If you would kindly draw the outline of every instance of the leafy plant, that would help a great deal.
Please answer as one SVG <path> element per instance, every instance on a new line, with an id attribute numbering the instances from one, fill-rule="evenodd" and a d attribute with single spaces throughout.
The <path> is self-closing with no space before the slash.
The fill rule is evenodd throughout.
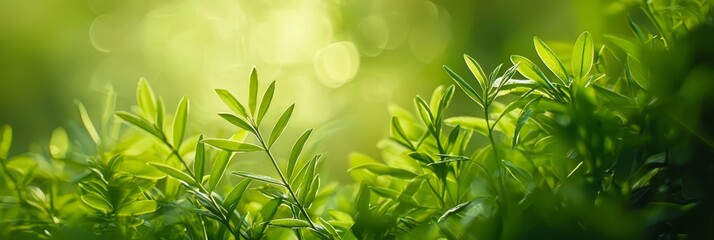
<path id="1" fill-rule="evenodd" d="M 634 39 L 606 35 L 604 45 L 587 32 L 581 33 L 567 53 L 551 47 L 537 36 L 532 41 L 538 60 L 513 54 L 510 65 L 499 65 L 488 73 L 473 57 L 463 55 L 472 77 L 464 77 L 446 66 L 446 75 L 457 84 L 437 87 L 430 98 L 415 97 L 413 112 L 391 105 L 390 137 L 380 142 L 381 161 L 360 153 L 351 154 L 349 172 L 358 184 L 341 187 L 321 184 L 322 155 L 309 155 L 306 146 L 314 130 L 303 131 L 283 159 L 275 145 L 287 128 L 296 105 L 287 107 L 271 127 L 263 121 L 271 108 L 277 85 L 272 81 L 259 98 L 259 79 L 255 68 L 250 72 L 247 105 L 226 89 L 216 89 L 217 95 L 232 112 L 217 114 L 238 129 L 229 137 L 193 135 L 189 122 L 190 102 L 184 97 L 169 115 L 163 100 L 155 95 L 147 80 L 140 79 L 137 89 L 137 106 L 128 111 L 115 111 L 115 93 L 109 88 L 99 121 L 92 119 L 82 103 L 76 102 L 81 123 L 54 130 L 47 148 L 37 148 L 17 156 L 8 156 L 13 136 L 10 126 L 0 127 L 0 185 L 0 238 L 7 239 L 279 239 L 488 239 L 617 238 L 698 239 L 711 238 L 711 158 L 714 149 L 707 111 L 712 109 L 708 92 L 712 65 L 710 44 L 690 37 L 693 33 L 713 37 L 710 2 L 697 0 L 641 1 L 642 10 L 650 22 L 638 23 L 628 18 Z M 263 156 L 273 174 L 258 173 L 255 169 L 231 169 L 231 160 Z M 467 106 L 481 115 L 449 116 L 455 94 L 464 93 L 470 100 Z"/>

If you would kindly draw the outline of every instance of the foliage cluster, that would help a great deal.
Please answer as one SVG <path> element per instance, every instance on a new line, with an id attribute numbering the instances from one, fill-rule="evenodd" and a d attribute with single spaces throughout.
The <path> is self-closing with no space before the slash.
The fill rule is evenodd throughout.
<path id="1" fill-rule="evenodd" d="M 455 86 L 438 87 L 429 99 L 415 97 L 415 113 L 393 105 L 390 137 L 380 142 L 381 161 L 360 153 L 351 154 L 349 172 L 358 184 L 338 189 L 334 184 L 322 186 L 320 178 L 321 155 L 302 153 L 313 131 L 307 129 L 283 158 L 273 146 L 286 129 L 295 106 L 288 107 L 271 127 L 262 120 L 270 109 L 277 85 L 273 81 L 259 98 L 258 71 L 251 71 L 247 106 L 226 89 L 216 89 L 217 95 L 232 112 L 218 115 L 236 127 L 232 136 L 212 138 L 187 133 L 189 99 L 182 98 L 173 115 L 167 115 L 163 99 L 157 98 L 146 80 L 140 80 L 137 90 L 137 106 L 130 112 L 114 110 L 114 94 L 109 91 L 100 121 L 92 120 L 82 104 L 77 102 L 83 127 L 68 131 L 60 127 L 52 135 L 48 148 L 17 156 L 8 156 L 13 134 L 9 126 L 0 127 L 0 161 L 3 173 L 0 206 L 0 238 L 10 239 L 250 239 L 295 237 L 299 239 L 383 239 L 408 238 L 489 239 L 612 238 L 703 239 L 712 237 L 712 204 L 714 140 L 707 111 L 714 108 L 708 92 L 713 86 L 714 53 L 707 39 L 714 37 L 710 2 L 701 0 L 676 0 L 641 2 L 648 23 L 629 22 L 634 39 L 606 35 L 607 43 L 598 45 L 587 31 L 579 35 L 569 52 L 556 52 L 537 36 L 533 41 L 539 62 L 520 55 L 511 56 L 511 66 L 499 65 L 488 73 L 470 55 L 463 58 L 475 81 L 444 67 Z M 262 155 L 274 171 L 264 175 L 251 171 L 229 171 L 230 161 Z M 459 88 L 472 102 L 475 116 L 447 116 L 448 108 Z"/>

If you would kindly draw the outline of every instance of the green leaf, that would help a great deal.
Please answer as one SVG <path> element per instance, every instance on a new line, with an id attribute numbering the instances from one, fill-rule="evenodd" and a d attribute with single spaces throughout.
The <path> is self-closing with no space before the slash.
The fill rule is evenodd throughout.
<path id="1" fill-rule="evenodd" d="M 526 191 L 530 191 L 527 184 L 532 183 L 533 183 L 533 178 L 531 174 L 531 173 L 509 161 L 501 160 L 501 161 L 506 167 L 506 169 L 509 173 Z"/>
<path id="2" fill-rule="evenodd" d="M 127 122 L 131 125 L 147 132 L 155 136 L 160 139 L 163 139 L 163 133 L 150 123 L 139 117 L 130 113 L 122 111 L 118 111 L 115 115 Z"/>
<path id="3" fill-rule="evenodd" d="M 136 94 L 137 98 L 137 103 L 141 112 L 141 114 L 144 118 L 153 120 L 156 119 L 157 115 L 156 99 L 152 90 L 146 79 L 142 77 L 139 81 Z"/>
<path id="4" fill-rule="evenodd" d="M 641 43 L 645 43 L 647 40 L 647 36 L 641 29 L 632 19 L 628 14 L 627 19 L 628 23 L 635 36 L 636 36 Z"/>
<path id="5" fill-rule="evenodd" d="M 320 174 L 317 174 L 311 183 L 309 188 L 307 191 L 306 197 L 303 202 L 303 203 L 307 208 L 311 205 L 315 198 L 320 187 L 321 181 L 319 175 Z"/>
<path id="6" fill-rule="evenodd" d="M 649 90 L 649 84 L 650 78 L 647 70 L 639 60 L 628 54 L 626 60 L 627 66 L 626 70 L 629 75 L 634 81 L 638 86 L 645 90 Z"/>
<path id="7" fill-rule="evenodd" d="M 285 129 L 292 115 L 295 104 L 292 104 L 281 116 L 272 130 L 269 139 L 268 143 L 268 147 L 272 146 L 274 142 L 275 142 Z"/>
<path id="8" fill-rule="evenodd" d="M 636 44 L 630 41 L 623 38 L 611 35 L 604 35 L 604 37 L 614 45 L 618 47 L 624 51 L 625 52 L 636 57 L 640 57 L 640 47 Z"/>
<path id="9" fill-rule="evenodd" d="M 74 102 L 77 107 L 80 114 L 81 119 L 85 128 L 89 134 L 91 138 L 96 145 L 101 145 L 101 139 L 88 114 L 85 107 L 84 106 L 80 101 L 75 99 Z"/>
<path id="10" fill-rule="evenodd" d="M 256 125 L 259 125 L 267 112 L 272 101 L 275 89 L 275 81 L 273 81 L 269 86 L 265 93 L 264 93 L 258 112 Z"/>
<path id="11" fill-rule="evenodd" d="M 552 91 L 555 91 L 555 88 L 542 71 L 532 62 L 528 59 L 522 56 L 516 55 L 512 55 L 511 60 L 513 64 L 518 64 L 518 72 L 525 77 L 534 81 L 538 83 L 542 86 L 546 87 Z"/>
<path id="12" fill-rule="evenodd" d="M 101 123 L 105 128 L 109 123 L 114 114 L 116 103 L 116 93 L 111 84 L 107 84 L 106 91 L 106 97 L 104 101 L 104 105 L 102 114 Z"/>
<path id="13" fill-rule="evenodd" d="M 463 203 L 462 203 L 455 206 L 449 209 L 443 214 L 438 218 L 437 222 L 441 222 L 450 216 L 458 213 L 464 210 L 471 202 L 472 201 L 468 201 Z"/>
<path id="14" fill-rule="evenodd" d="M 251 182 L 251 179 L 244 179 L 244 180 L 238 183 L 226 196 L 223 205 L 228 211 L 229 212 L 233 212 L 237 206 L 240 200 Z"/>
<path id="15" fill-rule="evenodd" d="M 217 155 L 213 164 L 210 175 L 209 182 L 209 189 L 215 189 L 218 184 L 222 178 L 226 170 L 231 158 L 233 153 L 226 151 L 220 151 Z"/>
<path id="16" fill-rule="evenodd" d="M 163 130 L 165 114 L 165 110 L 163 100 L 160 96 L 157 101 L 157 115 L 155 120 L 155 124 L 154 124 L 159 130 Z"/>
<path id="17" fill-rule="evenodd" d="M 277 199 L 272 199 L 265 204 L 261 210 L 260 215 L 263 221 L 261 222 L 254 222 L 254 224 L 258 224 L 258 226 L 254 226 L 254 230 L 256 231 L 256 239 L 261 239 L 265 230 L 267 227 L 269 221 L 273 219 L 274 216 L 282 202 L 282 198 L 275 198 Z"/>
<path id="18" fill-rule="evenodd" d="M 428 154 L 416 152 L 413 152 L 408 154 L 411 158 L 416 160 L 425 164 L 429 164 L 435 161 L 428 155 Z"/>
<path id="19" fill-rule="evenodd" d="M 447 148 L 448 150 L 446 151 L 450 151 L 453 147 L 455 144 L 460 132 L 461 126 L 459 125 L 455 125 L 457 126 L 453 128 L 448 137 Z"/>
<path id="20" fill-rule="evenodd" d="M 280 219 L 275 219 L 271 220 L 269 224 L 274 226 L 286 228 L 304 228 L 311 227 L 311 226 L 307 221 L 298 219 L 288 218 L 284 218 Z"/>
<path id="21" fill-rule="evenodd" d="M 564 84 L 568 84 L 570 81 L 566 70 L 562 63 L 555 53 L 538 37 L 534 37 L 534 42 L 535 48 L 537 53 L 541 59 L 545 64 Z"/>
<path id="22" fill-rule="evenodd" d="M 173 145 L 175 149 L 179 148 L 183 140 L 185 134 L 188 117 L 188 111 L 189 111 L 188 107 L 189 105 L 187 97 L 183 97 L 180 102 L 177 108 L 173 124 Z"/>
<path id="23" fill-rule="evenodd" d="M 137 201 L 134 201 L 127 205 L 122 207 L 117 214 L 120 216 L 133 216 L 145 214 L 154 212 L 157 208 L 157 202 L 153 200 L 141 200 Z"/>
<path id="24" fill-rule="evenodd" d="M 205 145 L 202 140 L 203 140 L 203 135 L 200 135 L 197 142 L 196 143 L 195 153 L 194 164 L 194 171 L 195 179 L 199 181 L 204 178 L 203 177 L 205 165 Z"/>
<path id="25" fill-rule="evenodd" d="M 432 129 L 432 127 L 435 123 L 434 124 L 435 119 L 431 109 L 430 108 L 426 101 L 424 100 L 419 96 L 418 95 L 415 99 L 415 104 L 418 112 L 419 112 L 422 119 L 425 125 Z"/>
<path id="26" fill-rule="evenodd" d="M 404 169 L 396 168 L 388 166 L 382 164 L 370 163 L 365 163 L 367 164 L 362 164 L 349 169 L 348 168 L 348 172 L 356 170 L 363 169 L 376 174 L 381 175 L 389 175 L 397 178 L 408 179 L 418 176 L 418 175 L 410 171 Z"/>
<path id="27" fill-rule="evenodd" d="M 462 128 L 474 131 L 488 137 L 488 130 L 487 125 L 485 119 L 481 118 L 466 116 L 458 116 L 456 117 L 452 117 L 444 120 L 444 123 L 448 126 L 453 126 L 451 127 L 459 126 Z"/>
<path id="28" fill-rule="evenodd" d="M 412 143 L 408 138 L 401 125 L 398 118 L 395 116 L 393 116 L 392 119 L 392 127 L 399 137 L 412 149 L 414 149 L 414 147 Z"/>
<path id="29" fill-rule="evenodd" d="M 490 85 L 490 79 L 485 77 L 487 76 L 485 74 L 478 62 L 468 55 L 464 54 L 463 56 L 466 63 L 469 69 L 478 82 L 482 89 L 486 89 L 491 86 Z"/>
<path id="30" fill-rule="evenodd" d="M 579 80 L 587 76 L 591 69 L 594 61 L 595 51 L 592 38 L 589 32 L 586 31 L 581 34 L 576 41 L 573 49 L 571 62 L 572 64 L 572 69 L 574 77 Z"/>
<path id="31" fill-rule="evenodd" d="M 519 116 L 515 127 L 513 140 L 512 143 L 512 148 L 515 148 L 519 140 L 520 132 L 522 128 L 530 117 L 530 116 L 533 111 L 534 110 L 530 107 L 536 104 L 540 101 L 540 98 L 535 98 L 525 105 Z"/>
<path id="32" fill-rule="evenodd" d="M 291 152 L 288 163 L 287 168 L 287 178 L 290 179 L 294 170 L 295 166 L 302 151 L 304 147 L 306 142 L 313 130 L 309 129 L 301 135 L 293 146 Z"/>
<path id="33" fill-rule="evenodd" d="M 262 151 L 263 149 L 259 146 L 253 144 L 226 139 L 210 138 L 212 139 L 207 139 L 203 140 L 203 142 L 214 147 L 225 151 L 238 152 L 247 152 Z"/>
<path id="34" fill-rule="evenodd" d="M 280 181 L 274 178 L 268 176 L 257 174 L 250 173 L 246 172 L 239 172 L 235 171 L 230 174 L 259 181 L 276 185 L 283 186 L 285 185 Z"/>
<path id="35" fill-rule="evenodd" d="M 467 95 L 468 96 L 474 101 L 482 107 L 483 107 L 483 100 L 481 96 L 477 93 L 475 89 L 470 86 L 465 80 L 446 66 L 443 66 L 445 70 L 446 70 L 448 74 Z"/>
<path id="36" fill-rule="evenodd" d="M 219 113 L 219 117 L 220 116 L 232 124 L 245 130 L 250 132 L 254 132 L 253 128 L 249 123 L 242 119 L 234 115 L 227 113 Z"/>
<path id="37" fill-rule="evenodd" d="M 69 139 L 66 130 L 63 128 L 56 128 L 52 133 L 49 146 L 50 154 L 53 158 L 58 159 L 63 159 L 65 158 L 69 148 Z M 4 158 L 0 152 L 0 158 Z"/>
<path id="38" fill-rule="evenodd" d="M 81 201 L 88 205 L 89 206 L 97 210 L 107 213 L 111 212 L 113 209 L 112 205 L 107 201 L 106 200 L 95 195 L 84 195 L 80 197 Z"/>
<path id="39" fill-rule="evenodd" d="M 0 129 L 0 159 L 7 159 L 7 158 L 12 141 L 12 128 L 8 125 L 3 125 Z"/>
<path id="40" fill-rule="evenodd" d="M 217 94 L 224 104 L 230 108 L 233 112 L 245 118 L 249 117 L 248 116 L 244 106 L 228 91 L 224 89 L 215 89 L 215 90 Z"/>
<path id="41" fill-rule="evenodd" d="M 159 170 L 176 179 L 184 182 L 190 185 L 195 186 L 197 185 L 195 180 L 188 174 L 171 166 L 164 164 L 153 162 L 148 162 L 147 164 Z"/>
<path id="42" fill-rule="evenodd" d="M 254 65 L 251 70 L 250 76 L 249 105 L 250 111 L 253 116 L 255 113 L 257 101 L 258 83 L 257 69 Z"/>

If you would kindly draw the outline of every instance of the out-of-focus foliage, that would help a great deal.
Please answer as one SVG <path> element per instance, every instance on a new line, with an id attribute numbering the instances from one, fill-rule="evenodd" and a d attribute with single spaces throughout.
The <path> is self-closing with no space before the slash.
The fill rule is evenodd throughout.
<path id="1" fill-rule="evenodd" d="M 76 101 L 79 123 L 54 130 L 47 146 L 22 154 L 12 154 L 13 130 L 7 125 L 0 127 L 0 217 L 0 239 L 396 239 L 550 239 L 554 238 L 601 239 L 711 239 L 712 212 L 714 131 L 707 124 L 711 120 L 714 65 L 712 3 L 702 0 L 673 0 L 669 1 L 617 2 L 623 6 L 639 3 L 647 21 L 627 20 L 634 37 L 582 33 L 570 44 L 554 44 L 535 37 L 533 43 L 537 59 L 513 54 L 510 64 L 484 69 L 480 62 L 465 54 L 463 59 L 472 76 L 464 77 L 446 66 L 446 75 L 457 84 L 435 89 L 430 97 L 415 97 L 413 113 L 395 105 L 391 107 L 390 137 L 380 142 L 381 161 L 360 153 L 351 154 L 349 174 L 357 182 L 351 185 L 323 184 L 321 176 L 338 173 L 321 168 L 326 159 L 309 144 L 316 137 L 311 128 L 292 138 L 287 132 L 299 107 L 276 104 L 286 91 L 274 81 L 267 84 L 254 68 L 238 96 L 233 89 L 216 88 L 216 101 L 232 112 L 218 114 L 230 127 L 227 133 L 219 127 L 199 135 L 191 125 L 195 116 L 207 112 L 184 97 L 173 106 L 156 94 L 146 79 L 141 79 L 136 90 L 136 104 L 127 111 L 115 111 L 117 94 L 109 87 L 100 113 L 88 111 L 80 101 Z M 390 37 L 366 34 L 362 40 L 327 42 L 316 58 L 316 72 L 336 86 L 345 84 L 356 74 L 355 51 L 374 57 L 390 47 Z M 315 39 L 294 39 L 284 48 L 255 50 L 270 63 L 289 65 L 304 55 L 291 44 L 315 44 Z M 444 40 L 416 30 L 409 46 L 420 61 L 431 62 L 444 50 L 425 42 Z M 122 43 L 93 23 L 91 40 L 102 52 L 120 48 Z M 449 115 L 461 95 L 470 100 L 466 108 L 483 115 Z M 379 32 L 385 20 L 376 15 L 359 24 L 367 33 Z M 275 12 L 280 24 L 296 24 L 319 15 L 285 17 Z M 271 40 L 282 41 L 290 32 L 266 32 Z M 427 6 L 435 16 L 446 16 L 439 7 Z M 296 105 L 314 112 L 324 111 L 320 106 Z M 111 16 L 106 16 L 96 25 L 111 23 Z M 350 60 L 335 67 L 335 59 Z"/>

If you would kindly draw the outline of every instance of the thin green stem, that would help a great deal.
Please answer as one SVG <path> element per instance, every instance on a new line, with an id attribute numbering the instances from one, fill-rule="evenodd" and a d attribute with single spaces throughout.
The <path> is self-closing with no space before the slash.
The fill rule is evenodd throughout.
<path id="1" fill-rule="evenodd" d="M 313 229 L 317 229 L 306 210 L 299 201 L 295 193 L 287 179 L 280 168 L 274 156 L 265 142 L 260 132 L 251 119 L 251 124 L 254 129 L 254 133 L 257 139 L 270 159 L 282 182 L 284 186 L 288 191 L 299 209 L 305 217 L 307 221 Z"/>
<path id="2" fill-rule="evenodd" d="M 175 155 L 177 159 L 184 167 L 189 174 L 194 180 L 199 189 L 199 191 L 207 195 L 213 206 L 220 214 L 221 220 L 220 222 L 227 228 L 236 239 L 240 239 L 239 235 L 230 225 L 230 217 L 225 214 L 221 209 L 220 205 L 219 205 L 214 197 L 210 192 L 205 189 L 200 180 L 195 178 L 195 174 L 184 160 L 183 158 L 176 148 L 169 143 L 165 135 L 162 134 L 161 139 L 164 144 L 169 148 L 171 152 L 170 154 Z"/>

